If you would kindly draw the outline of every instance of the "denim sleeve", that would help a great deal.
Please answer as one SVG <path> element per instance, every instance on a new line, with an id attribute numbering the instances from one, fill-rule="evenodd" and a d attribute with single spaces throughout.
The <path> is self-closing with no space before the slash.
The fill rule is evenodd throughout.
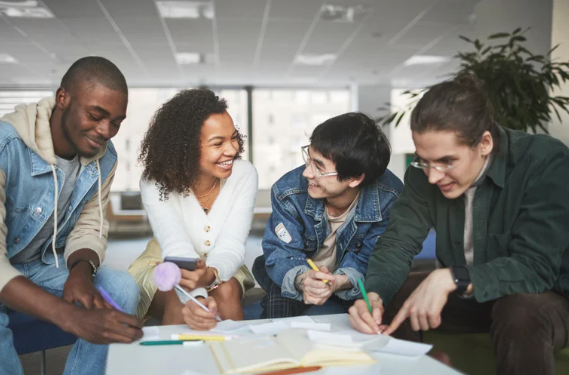
<path id="1" fill-rule="evenodd" d="M 336 275 L 346 275 L 352 285 L 350 289 L 338 291 L 334 294 L 340 298 L 347 301 L 351 301 L 362 297 L 358 285 L 357 280 L 360 279 L 364 280 L 364 274 L 360 272 L 354 268 L 347 267 L 345 268 L 339 268 L 333 273 Z"/>
<path id="2" fill-rule="evenodd" d="M 311 269 L 307 265 L 301 265 L 293 268 L 286 273 L 283 279 L 281 289 L 281 295 L 284 297 L 300 301 L 303 301 L 303 296 L 301 292 L 296 289 L 294 284 L 297 276 L 302 274 Z"/>
<path id="3" fill-rule="evenodd" d="M 304 250 L 304 226 L 300 217 L 293 205 L 285 199 L 279 199 L 277 185 L 273 185 L 271 192 L 271 198 L 272 212 L 267 223 L 262 244 L 263 251 L 266 259 L 265 266 L 267 273 L 273 282 L 282 288 L 283 280 L 288 272 L 294 268 L 300 266 L 307 266 Z M 279 231 L 280 237 L 276 232 L 278 227 Z"/>

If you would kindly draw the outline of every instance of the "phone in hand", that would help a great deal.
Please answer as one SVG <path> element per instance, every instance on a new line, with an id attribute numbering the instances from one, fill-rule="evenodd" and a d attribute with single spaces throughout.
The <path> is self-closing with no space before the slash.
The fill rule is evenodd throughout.
<path id="1" fill-rule="evenodd" d="M 171 262 L 175 264 L 181 269 L 183 269 L 189 271 L 194 271 L 197 265 L 197 258 L 181 257 L 176 257 L 168 256 L 164 258 L 164 262 Z"/>

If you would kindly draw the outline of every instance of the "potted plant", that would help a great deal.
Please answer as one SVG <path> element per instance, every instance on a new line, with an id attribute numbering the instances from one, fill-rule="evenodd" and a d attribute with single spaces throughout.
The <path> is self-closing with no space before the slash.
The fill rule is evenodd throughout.
<path id="1" fill-rule="evenodd" d="M 484 88 L 494 108 L 496 120 L 501 126 L 526 131 L 530 129 L 535 133 L 538 128 L 548 133 L 546 125 L 550 121 L 553 111 L 561 123 L 560 109 L 568 113 L 569 97 L 552 95 L 553 91 L 569 80 L 569 62 L 557 62 L 551 60 L 551 53 L 558 47 L 556 46 L 545 55 L 535 55 L 522 45 L 526 40 L 523 34 L 529 29 L 522 31 L 520 27 L 511 33 L 501 32 L 488 37 L 489 42 L 498 41 L 503 43 L 491 45 L 482 44 L 478 39 L 472 40 L 463 36 L 459 37 L 473 46 L 475 51 L 467 52 L 460 52 L 454 57 L 460 60 L 460 68 L 457 72 L 450 74 L 451 79 L 467 72 L 473 73 L 483 82 Z M 385 125 L 395 122 L 398 126 L 405 114 L 413 108 L 424 90 L 420 92 L 408 90 L 402 93 L 412 99 L 407 107 L 393 113 L 388 114 L 377 119 L 378 123 Z"/>

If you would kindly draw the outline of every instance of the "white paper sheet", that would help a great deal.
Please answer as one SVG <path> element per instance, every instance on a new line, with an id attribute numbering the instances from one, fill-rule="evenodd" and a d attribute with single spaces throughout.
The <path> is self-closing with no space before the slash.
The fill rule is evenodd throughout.
<path id="1" fill-rule="evenodd" d="M 289 328 L 285 323 L 281 321 L 276 321 L 278 322 L 274 322 L 250 326 L 251 331 L 257 334 L 273 335 L 277 335 L 281 332 Z"/>
<path id="2" fill-rule="evenodd" d="M 331 325 L 330 323 L 326 323 L 304 322 L 298 322 L 294 321 L 290 324 L 292 328 L 299 328 L 311 330 L 322 331 L 330 331 L 331 329 Z"/>
<path id="3" fill-rule="evenodd" d="M 418 343 L 397 339 L 383 335 L 370 335 L 361 333 L 354 330 L 349 330 L 337 332 L 325 332 L 313 330 L 308 330 L 308 336 L 311 341 L 316 343 L 328 346 L 359 347 L 380 352 L 414 357 L 426 354 L 432 347 L 432 345 L 422 343 Z"/>
<path id="4" fill-rule="evenodd" d="M 251 324 L 245 321 L 234 321 L 229 319 L 218 323 L 210 332 L 229 333 L 234 333 L 245 330 L 249 328 Z"/>
<path id="5" fill-rule="evenodd" d="M 432 347 L 430 344 L 420 343 L 402 340 L 394 338 L 390 338 L 386 345 L 375 350 L 384 353 L 388 353 L 401 355 L 415 357 L 423 355 L 430 351 Z"/>
<path id="6" fill-rule="evenodd" d="M 159 331 L 159 327 L 155 326 L 150 326 L 146 327 L 142 327 L 143 334 L 143 338 L 139 341 L 146 341 L 159 340 L 160 338 Z"/>

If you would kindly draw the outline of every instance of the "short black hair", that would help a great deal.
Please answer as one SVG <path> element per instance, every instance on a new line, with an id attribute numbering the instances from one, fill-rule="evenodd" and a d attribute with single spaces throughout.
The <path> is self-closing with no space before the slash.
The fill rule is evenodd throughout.
<path id="1" fill-rule="evenodd" d="M 484 132 L 489 131 L 492 135 L 494 146 L 492 153 L 497 154 L 499 150 L 500 138 L 499 126 L 494 119 L 494 109 L 484 89 L 483 82 L 478 79 L 474 73 L 468 72 L 460 75 L 452 80 L 442 82 L 431 87 L 419 101 L 412 111 L 410 125 L 412 131 L 418 133 L 429 131 L 451 131 L 456 132 L 458 138 L 462 143 L 474 148 L 480 141 Z"/>
<path id="2" fill-rule="evenodd" d="M 60 86 L 68 92 L 72 92 L 79 85 L 98 83 L 108 88 L 116 91 L 120 91 L 128 95 L 128 88 L 125 77 L 115 64 L 105 58 L 96 56 L 88 56 L 80 59 L 73 63 L 63 77 Z"/>
<path id="3" fill-rule="evenodd" d="M 310 138 L 311 145 L 314 150 L 320 153 L 326 158 L 332 160 L 336 165 L 339 180 L 345 180 L 349 178 L 355 178 L 365 174 L 362 186 L 369 184 L 385 173 L 390 160 L 391 148 L 387 137 L 372 118 L 360 112 L 350 112 L 329 119 L 316 127 Z"/>
<path id="4" fill-rule="evenodd" d="M 139 159 L 144 168 L 142 177 L 147 180 L 154 181 L 159 190 L 161 199 L 166 200 L 171 192 L 187 196 L 198 177 L 199 172 L 200 148 L 200 134 L 204 123 L 212 114 L 224 114 L 227 109 L 227 102 L 208 89 L 192 89 L 181 91 L 163 105 L 155 114 L 141 144 Z M 243 137 L 239 132 L 237 138 L 239 148 L 235 159 L 239 159 L 242 152 L 244 143 Z"/>

